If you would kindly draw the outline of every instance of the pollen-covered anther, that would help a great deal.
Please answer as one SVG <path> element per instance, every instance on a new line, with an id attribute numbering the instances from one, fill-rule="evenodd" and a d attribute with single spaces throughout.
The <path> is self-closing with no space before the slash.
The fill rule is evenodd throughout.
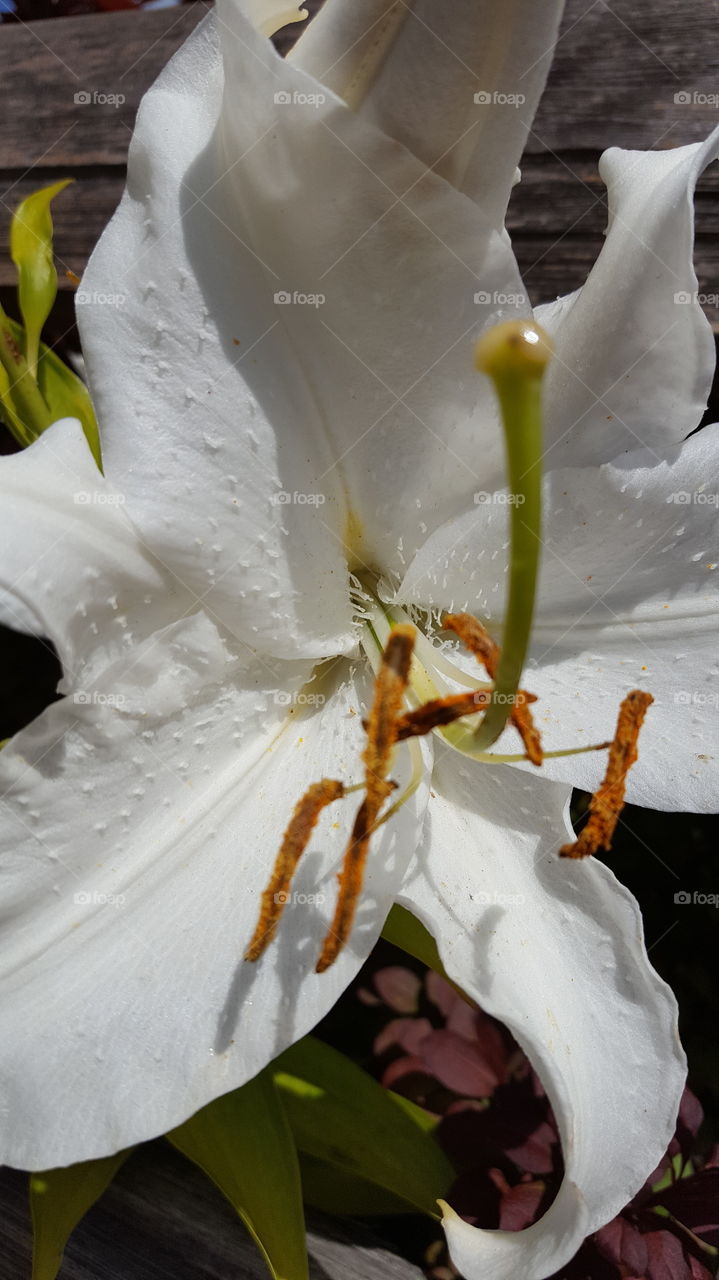
<path id="1" fill-rule="evenodd" d="M 500 649 L 479 620 L 469 614 L 445 614 L 442 621 L 444 628 L 455 633 L 462 643 L 484 666 L 491 680 L 495 680 L 500 656 Z M 536 700 L 536 696 L 519 689 L 515 695 L 509 719 L 521 737 L 527 759 L 536 766 L 541 766 L 544 758 L 539 731 L 534 724 L 528 705 Z"/>
<path id="2" fill-rule="evenodd" d="M 511 722 L 519 734 L 524 745 L 527 759 L 533 764 L 538 767 L 542 765 L 544 756 L 539 732 L 534 723 L 528 704 L 532 701 L 536 701 L 536 697 L 522 690 L 518 689 L 510 718 Z"/>
<path id="3" fill-rule="evenodd" d="M 269 883 L 262 895 L 259 919 L 253 937 L 245 952 L 245 960 L 257 961 L 273 939 L 281 916 L 289 897 L 289 890 L 294 873 L 323 809 L 345 794 L 344 784 L 336 780 L 324 779 L 319 782 L 312 784 L 297 803 L 284 835 Z"/>
<path id="4" fill-rule="evenodd" d="M 491 699 L 491 692 L 486 690 L 475 690 L 428 701 L 414 711 L 405 713 L 399 717 L 397 724 L 397 740 L 402 741 L 414 736 L 422 736 L 437 728 L 443 727 L 467 716 L 478 713 L 486 707 Z"/>
<path id="5" fill-rule="evenodd" d="M 650 694 L 635 689 L 625 697 L 620 707 L 614 739 L 610 745 L 606 773 L 603 781 L 590 800 L 588 819 L 576 841 L 559 848 L 561 857 L 580 859 L 595 853 L 600 849 L 609 850 L 616 826 L 624 804 L 627 773 L 638 757 L 637 740 L 648 708 L 654 700 Z"/>
<path id="6" fill-rule="evenodd" d="M 382 807 L 395 785 L 387 778 L 397 737 L 397 727 L 408 682 L 415 638 L 414 627 L 400 624 L 391 631 L 384 650 L 367 725 L 367 744 L 362 758 L 365 768 L 365 796 L 358 811 L 339 875 L 339 892 L 332 924 L 325 938 L 315 971 L 321 973 L 331 966 L 349 937 L 363 882 L 371 835 L 376 828 Z"/>

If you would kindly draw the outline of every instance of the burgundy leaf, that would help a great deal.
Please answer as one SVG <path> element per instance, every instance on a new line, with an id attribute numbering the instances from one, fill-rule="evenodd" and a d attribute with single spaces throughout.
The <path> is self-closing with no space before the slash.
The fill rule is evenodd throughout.
<path id="1" fill-rule="evenodd" d="M 461 1035 L 449 1030 L 433 1031 L 422 1044 L 422 1052 L 428 1071 L 449 1088 L 463 1096 L 480 1098 L 491 1095 L 500 1081 L 493 1059 L 495 1055 L 491 1054 L 488 1061 L 482 1042 L 467 1040 Z"/>
<path id="2" fill-rule="evenodd" d="M 422 980 L 415 972 L 401 966 L 388 966 L 377 971 L 373 977 L 375 987 L 381 998 L 394 1012 L 402 1014 L 415 1014 L 419 1006 L 419 998 L 422 987 Z"/>
<path id="3" fill-rule="evenodd" d="M 644 1237 L 649 1255 L 649 1265 L 646 1280 L 692 1280 L 692 1271 L 681 1244 L 675 1235 L 665 1230 L 647 1233 Z"/>
<path id="4" fill-rule="evenodd" d="M 395 1046 L 411 1054 L 423 1057 L 423 1045 L 433 1030 L 430 1022 L 423 1018 L 401 1018 L 390 1020 L 374 1040 L 374 1051 L 378 1056 Z"/>
<path id="5" fill-rule="evenodd" d="M 594 1235 L 594 1240 L 600 1252 L 620 1269 L 620 1274 L 631 1274 L 640 1277 L 645 1276 L 649 1258 L 648 1248 L 645 1237 L 630 1223 L 619 1215 Z"/>
<path id="6" fill-rule="evenodd" d="M 719 1167 L 708 1167 L 691 1176 L 680 1180 L 654 1195 L 653 1203 L 662 1205 L 679 1221 L 711 1245 L 719 1245 Z"/>

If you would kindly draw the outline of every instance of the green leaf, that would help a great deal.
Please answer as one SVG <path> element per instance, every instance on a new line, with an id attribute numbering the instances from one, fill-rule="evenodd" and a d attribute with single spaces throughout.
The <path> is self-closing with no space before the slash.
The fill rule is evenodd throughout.
<path id="1" fill-rule="evenodd" d="M 432 1216 L 437 1216 L 436 1199 L 446 1196 L 455 1177 L 452 1167 L 429 1130 L 436 1122 L 411 1104 L 386 1090 L 369 1075 L 337 1051 L 309 1036 L 279 1056 L 273 1067 L 299 1151 L 377 1186 Z"/>
<path id="2" fill-rule="evenodd" d="M 399 904 L 395 904 L 391 909 L 382 931 L 382 937 L 422 962 L 429 968 L 445 977 L 447 976 L 441 962 L 435 940 L 417 918 Z"/>
<path id="3" fill-rule="evenodd" d="M 439 1117 L 403 1096 L 390 1091 L 389 1095 L 394 1103 L 407 1113 L 417 1127 L 427 1133 L 434 1133 L 439 1125 Z"/>
<path id="4" fill-rule="evenodd" d="M 29 1189 L 33 1231 L 33 1249 L 32 1280 L 55 1280 L 61 1265 L 65 1246 L 73 1230 L 91 1207 L 104 1192 L 131 1151 L 126 1150 L 108 1157 L 30 1175 Z"/>
<path id="5" fill-rule="evenodd" d="M 63 417 L 77 417 L 82 424 L 87 441 L 97 465 L 101 470 L 101 453 L 98 427 L 88 389 L 79 377 L 47 346 L 41 343 L 38 367 L 38 387 L 48 411 L 46 426 Z M 6 316 L 5 322 L 17 347 L 22 345 L 24 336 L 22 326 Z M 30 439 L 18 441 L 22 444 L 32 443 Z M 5 417 L 6 424 L 13 431 L 12 425 Z M 2 389 L 0 385 L 0 401 L 2 398 Z"/>
<path id="6" fill-rule="evenodd" d="M 422 923 L 405 908 L 397 904 L 393 904 L 382 931 L 383 938 L 420 961 L 435 972 L 443 977 L 466 1002 L 471 1005 L 475 1003 L 447 974 L 443 966 L 435 940 Z"/>
<path id="7" fill-rule="evenodd" d="M 331 1165 L 314 1157 L 300 1153 L 300 1164 L 304 1201 L 322 1212 L 339 1216 L 379 1216 L 415 1213 L 417 1209 L 407 1201 L 366 1180 L 347 1173 L 335 1165 Z"/>
<path id="8" fill-rule="evenodd" d="M 18 289 L 19 303 L 26 334 L 25 355 L 31 375 L 37 378 L 37 366 L 41 331 L 53 305 L 57 291 L 57 276 L 53 255 L 53 228 L 50 205 L 54 197 L 73 180 L 65 179 L 41 189 L 24 198 L 13 214 L 10 229 L 10 253 L 18 271 Z"/>
<path id="9" fill-rule="evenodd" d="M 214 1101 L 167 1136 L 174 1146 L 203 1170 L 229 1200 L 257 1243 L 274 1280 L 308 1280 L 308 1269 L 299 1165 L 290 1127 L 270 1070 L 266 1069 L 246 1085 Z"/>

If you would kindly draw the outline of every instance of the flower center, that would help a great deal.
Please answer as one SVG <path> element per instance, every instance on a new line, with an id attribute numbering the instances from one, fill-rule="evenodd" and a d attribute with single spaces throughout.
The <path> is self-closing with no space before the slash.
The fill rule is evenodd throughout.
<path id="1" fill-rule="evenodd" d="M 491 331 L 477 344 L 476 366 L 493 379 L 502 411 L 512 503 L 509 590 L 501 650 L 479 620 L 467 614 L 443 614 L 434 629 L 450 633 L 483 667 L 489 681 L 474 680 L 434 642 L 432 615 L 426 615 L 426 635 L 417 624 L 419 617 L 382 603 L 376 583 L 365 574 L 352 575 L 353 592 L 361 625 L 360 642 L 375 676 L 375 690 L 367 722 L 363 783 L 349 788 L 338 779 L 323 779 L 312 785 L 296 804 L 262 900 L 256 929 L 244 957 L 257 961 L 275 935 L 295 870 L 324 807 L 358 789 L 364 793 L 345 849 L 334 916 L 320 950 L 316 971 L 321 974 L 333 963 L 349 937 L 361 891 L 372 836 L 418 789 L 424 765 L 417 738 L 435 731 L 454 749 L 478 762 L 491 763 L 527 760 L 540 767 L 546 757 L 529 707 L 536 698 L 519 687 L 529 641 L 536 589 L 541 527 L 541 379 L 549 357 L 549 342 L 539 328 L 527 322 L 509 322 Z M 626 774 L 637 757 L 636 742 L 651 696 L 635 690 L 622 702 L 614 742 L 548 753 L 564 756 L 609 747 L 606 775 L 590 804 L 590 818 L 578 839 L 559 851 L 562 857 L 581 858 L 609 846 L 624 802 Z M 395 753 L 406 742 L 412 761 L 411 781 L 397 801 L 385 807 L 396 784 L 389 777 Z M 509 722 L 520 736 L 524 751 L 511 755 L 488 751 Z M 349 554 L 361 544 L 362 527 L 350 516 L 346 537 Z"/>

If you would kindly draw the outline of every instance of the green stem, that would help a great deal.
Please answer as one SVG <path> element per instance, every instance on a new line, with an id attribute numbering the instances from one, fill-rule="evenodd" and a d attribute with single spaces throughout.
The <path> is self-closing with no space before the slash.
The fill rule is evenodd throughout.
<path id="1" fill-rule="evenodd" d="M 541 542 L 542 504 L 542 423 L 541 380 L 549 355 L 548 341 L 538 327 L 526 322 L 510 322 L 490 332 L 477 348 L 478 366 L 492 378 L 499 401 L 504 429 L 508 474 L 508 487 L 511 503 L 509 590 L 502 637 L 502 646 L 492 700 L 474 736 L 475 749 L 482 750 L 492 745 L 501 734 L 511 713 L 519 686 L 529 644 L 534 609 Z"/>

